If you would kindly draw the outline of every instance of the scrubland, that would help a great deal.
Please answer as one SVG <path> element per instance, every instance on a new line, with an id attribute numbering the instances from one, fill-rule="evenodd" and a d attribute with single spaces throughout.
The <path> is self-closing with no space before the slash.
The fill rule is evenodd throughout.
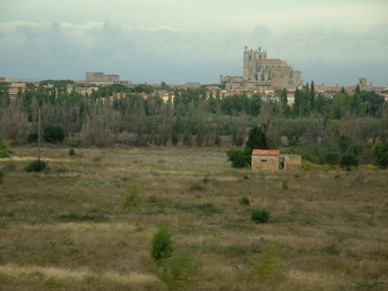
<path id="1" fill-rule="evenodd" d="M 69 149 L 45 148 L 41 154 L 43 160 L 48 161 L 48 169 L 40 173 L 28 173 L 23 170 L 28 161 L 38 155 L 35 148 L 15 148 L 12 159 L 0 159 L 0 168 L 6 173 L 0 188 L 0 290 L 166 290 L 170 288 L 189 290 L 388 290 L 388 172 L 383 170 L 360 168 L 347 172 L 334 168 L 273 172 L 252 172 L 248 169 L 234 169 L 229 166 L 224 148 L 195 148 L 149 147 L 121 149 L 76 149 L 76 156 L 68 156 Z M 167 227 L 171 234 L 175 254 L 182 254 L 196 266 L 190 275 L 184 278 L 176 285 L 164 281 L 150 254 L 152 237 L 161 226 Z M 249 219 L 252 209 L 263 209 L 271 212 L 268 223 L 258 224 Z M 251 203 L 240 203 L 243 197 Z"/>

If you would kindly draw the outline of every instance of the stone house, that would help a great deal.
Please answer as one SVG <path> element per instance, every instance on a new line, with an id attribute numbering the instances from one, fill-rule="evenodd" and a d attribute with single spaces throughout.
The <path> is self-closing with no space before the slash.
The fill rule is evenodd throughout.
<path id="1" fill-rule="evenodd" d="M 251 170 L 271 170 L 275 171 L 280 170 L 292 170 L 290 169 L 296 170 L 301 168 L 301 155 L 280 154 L 280 150 L 265 150 L 255 149 L 252 151 L 251 162 Z"/>

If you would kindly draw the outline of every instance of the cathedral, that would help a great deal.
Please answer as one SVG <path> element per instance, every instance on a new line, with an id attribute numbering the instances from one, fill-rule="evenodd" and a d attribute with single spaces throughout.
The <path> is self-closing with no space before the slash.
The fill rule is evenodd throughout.
<path id="1" fill-rule="evenodd" d="M 243 55 L 243 76 L 220 76 L 220 80 L 221 84 L 225 84 L 225 89 L 230 90 L 251 90 L 256 91 L 273 90 L 286 88 L 288 90 L 295 90 L 296 87 L 302 86 L 301 73 L 295 70 L 290 66 L 284 60 L 267 58 L 267 52 L 258 47 L 258 50 L 249 50 L 246 46 Z"/>

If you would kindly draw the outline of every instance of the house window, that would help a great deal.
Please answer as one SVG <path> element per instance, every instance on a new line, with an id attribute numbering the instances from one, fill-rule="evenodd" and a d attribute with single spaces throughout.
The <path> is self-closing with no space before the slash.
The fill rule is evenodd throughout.
<path id="1" fill-rule="evenodd" d="M 261 159 L 262 164 L 263 163 L 266 163 L 267 161 L 267 159 Z"/>

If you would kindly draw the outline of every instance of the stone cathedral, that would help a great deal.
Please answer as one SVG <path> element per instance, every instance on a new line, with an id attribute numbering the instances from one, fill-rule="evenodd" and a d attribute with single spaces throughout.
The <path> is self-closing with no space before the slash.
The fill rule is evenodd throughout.
<path id="1" fill-rule="evenodd" d="M 225 84 L 225 89 L 232 90 L 234 89 L 259 91 L 281 89 L 285 88 L 288 90 L 295 90 L 297 87 L 302 86 L 301 73 L 295 70 L 283 60 L 279 59 L 273 59 L 267 58 L 267 51 L 262 51 L 260 47 L 256 50 L 249 50 L 246 46 L 243 55 L 243 76 L 220 76 L 220 80 L 221 84 Z"/>

